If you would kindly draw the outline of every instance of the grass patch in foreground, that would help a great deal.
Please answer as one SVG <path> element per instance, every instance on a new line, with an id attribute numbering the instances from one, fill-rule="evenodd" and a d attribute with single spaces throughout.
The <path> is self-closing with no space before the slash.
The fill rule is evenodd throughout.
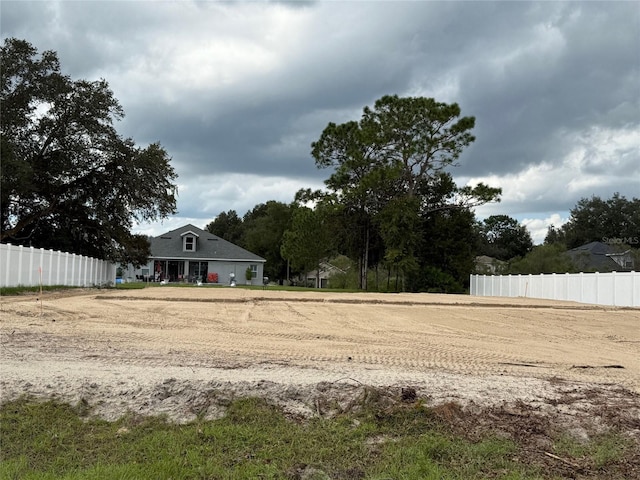
<path id="1" fill-rule="evenodd" d="M 0 413 L 2 448 L 0 479 L 193 479 L 316 478 L 348 479 L 367 478 L 442 479 L 475 478 L 528 479 L 540 478 L 533 469 L 510 460 L 517 447 L 506 440 L 489 438 L 478 443 L 472 443 L 445 433 L 423 407 L 408 407 L 412 414 L 384 419 L 376 415 L 350 415 L 329 419 L 318 418 L 303 422 L 290 421 L 276 408 L 258 399 L 237 400 L 229 408 L 227 416 L 219 420 L 195 422 L 188 425 L 173 425 L 160 418 L 125 417 L 113 423 L 85 417 L 87 409 L 81 404 L 75 407 L 52 402 L 38 403 L 24 399 L 2 405 Z"/>
<path id="2" fill-rule="evenodd" d="M 331 419 L 317 418 L 301 422 L 289 419 L 278 409 L 262 400 L 249 398 L 232 402 L 224 418 L 212 421 L 197 421 L 187 425 L 176 425 L 157 417 L 126 416 L 112 423 L 90 417 L 86 403 L 71 406 L 50 401 L 45 403 L 23 399 L 0 406 L 0 479 L 266 479 L 440 479 L 547 479 L 566 478 L 563 471 L 544 467 L 539 458 L 532 458 L 530 448 L 490 434 L 474 442 L 455 435 L 447 422 L 419 402 L 385 407 L 366 405 L 357 413 L 343 414 Z M 606 466 L 624 457 L 634 446 L 613 433 L 590 444 L 576 445 L 571 439 L 560 437 L 556 443 L 556 453 L 570 459 L 587 457 L 595 469 L 580 478 L 625 478 L 606 470 Z M 604 454 L 614 446 L 615 455 Z"/>

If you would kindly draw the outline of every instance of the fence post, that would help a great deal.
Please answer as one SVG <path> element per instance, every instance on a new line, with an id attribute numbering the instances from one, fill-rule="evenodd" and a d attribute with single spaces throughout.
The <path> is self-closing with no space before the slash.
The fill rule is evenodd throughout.
<path id="1" fill-rule="evenodd" d="M 583 302 L 584 294 L 584 273 L 580 271 L 579 276 L 580 280 L 579 285 L 579 301 L 582 302 Z"/>
<path id="2" fill-rule="evenodd" d="M 52 250 L 48 250 L 49 265 L 48 266 L 48 276 L 47 285 L 52 285 L 53 267 L 53 257 L 55 252 Z"/>
<path id="3" fill-rule="evenodd" d="M 612 302 L 615 307 L 617 305 L 616 298 L 616 272 L 614 271 L 610 273 L 612 273 L 612 280 L 611 284 L 612 290 Z"/>
<path id="4" fill-rule="evenodd" d="M 43 283 L 43 279 L 44 275 L 43 276 L 44 270 L 44 256 L 45 250 L 44 248 L 40 248 L 39 271 L 39 275 L 38 284 L 41 280 Z"/>
<path id="5" fill-rule="evenodd" d="M 64 275 L 62 280 L 64 285 L 69 285 L 70 279 L 69 263 L 70 263 L 71 256 L 68 252 L 64 252 L 64 261 L 65 265 L 64 270 Z"/>
<path id="6" fill-rule="evenodd" d="M 29 263 L 28 272 L 28 286 L 32 286 L 33 284 L 33 269 L 34 251 L 34 247 L 30 246 L 28 250 L 29 258 L 29 260 L 28 265 Z"/>
<path id="7" fill-rule="evenodd" d="M 12 246 L 11 244 L 6 244 L 6 259 L 4 263 L 6 271 L 5 272 L 5 282 L 4 286 L 11 286 L 9 285 L 10 277 L 10 263 L 11 255 L 10 253 Z"/>

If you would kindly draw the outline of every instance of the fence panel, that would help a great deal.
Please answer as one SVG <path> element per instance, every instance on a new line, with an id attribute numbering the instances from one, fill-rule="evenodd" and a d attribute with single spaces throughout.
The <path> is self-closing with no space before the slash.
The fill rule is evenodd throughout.
<path id="1" fill-rule="evenodd" d="M 556 274 L 492 276 L 482 275 L 471 275 L 470 284 L 470 294 L 480 296 L 498 296 L 540 298 L 545 299 L 564 300 L 603 305 L 619 306 L 640 307 L 640 272 L 610 272 L 604 273 Z"/>
<path id="2" fill-rule="evenodd" d="M 8 244 L 0 244 L 0 287 L 50 285 L 81 286 L 85 287 L 89 286 L 111 284 L 115 283 L 116 265 L 110 262 L 63 252 L 19 246 Z"/>

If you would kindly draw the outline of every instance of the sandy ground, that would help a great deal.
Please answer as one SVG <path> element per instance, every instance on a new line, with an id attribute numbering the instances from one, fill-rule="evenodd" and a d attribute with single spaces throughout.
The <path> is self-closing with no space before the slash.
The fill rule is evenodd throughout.
<path id="1" fill-rule="evenodd" d="M 591 416 L 594 406 L 623 412 L 637 435 L 640 429 L 640 309 L 613 308 L 545 300 L 416 294 L 340 294 L 320 292 L 299 293 L 235 288 L 179 288 L 168 286 L 137 290 L 86 290 L 37 296 L 3 297 L 0 301 L 0 402 L 26 394 L 72 402 L 85 401 L 102 417 L 113 420 L 126 413 L 163 414 L 179 422 L 218 417 L 232 398 L 248 395 L 265 396 L 294 415 L 306 416 L 331 413 L 353 403 L 365 386 L 400 390 L 410 387 L 432 405 L 454 401 L 467 408 L 518 404 L 574 418 Z"/>

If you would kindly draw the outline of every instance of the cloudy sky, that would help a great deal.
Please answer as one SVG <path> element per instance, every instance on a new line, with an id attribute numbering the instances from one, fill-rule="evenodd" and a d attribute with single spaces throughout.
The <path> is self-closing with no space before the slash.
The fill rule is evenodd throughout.
<path id="1" fill-rule="evenodd" d="M 481 181 L 503 188 L 502 202 L 476 210 L 479 220 L 493 214 L 508 214 L 528 226 L 536 242 L 543 240 L 548 224 L 562 225 L 577 200 L 594 195 L 609 199 L 616 191 L 628 198 L 640 197 L 640 2 L 544 2 L 322 1 L 316 2 L 114 1 L 0 1 L 1 36 L 25 39 L 40 50 L 56 50 L 65 73 L 76 79 L 106 79 L 125 110 L 126 118 L 117 125 L 118 132 L 142 146 L 158 141 L 168 150 L 179 177 L 178 215 L 161 223 L 140 225 L 137 231 L 155 235 L 190 222 L 202 228 L 221 212 L 234 209 L 242 216 L 256 205 L 271 200 L 290 202 L 299 188 L 320 188 L 331 172 L 316 169 L 309 148 L 329 122 L 359 120 L 363 108 L 386 94 L 434 97 L 437 101 L 459 104 L 464 115 L 476 116 L 475 141 L 452 171 L 459 185 Z"/>

